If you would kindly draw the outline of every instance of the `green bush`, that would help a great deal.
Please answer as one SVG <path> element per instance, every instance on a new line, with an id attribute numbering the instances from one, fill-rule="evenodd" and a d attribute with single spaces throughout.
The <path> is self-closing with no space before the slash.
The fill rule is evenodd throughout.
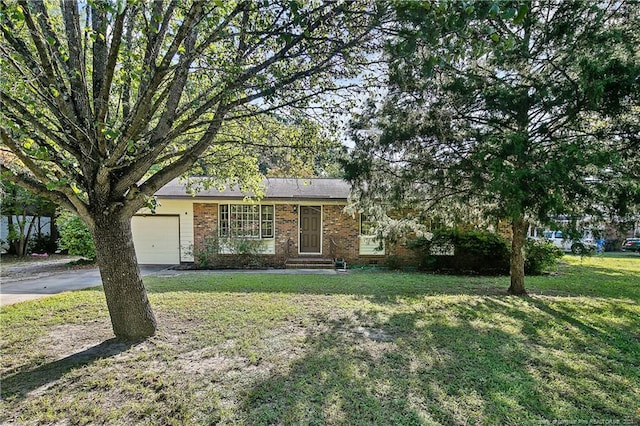
<path id="1" fill-rule="evenodd" d="M 193 248 L 193 254 L 195 263 L 198 268 L 205 269 L 211 268 L 217 264 L 220 250 L 219 237 L 213 235 L 207 237 L 206 236 L 201 244 Z"/>
<path id="2" fill-rule="evenodd" d="M 228 238 L 223 240 L 225 247 L 232 253 L 225 255 L 232 263 L 232 265 L 239 267 L 263 267 L 262 256 L 263 243 L 261 240 L 248 238 Z"/>
<path id="3" fill-rule="evenodd" d="M 58 241 L 58 247 L 63 250 L 67 250 L 70 255 L 74 255 L 81 256 L 88 259 L 95 259 L 96 255 L 95 247 L 92 235 L 85 223 L 79 217 L 67 212 L 63 212 L 57 217 L 56 222 L 60 237 Z"/>
<path id="4" fill-rule="evenodd" d="M 415 252 L 419 269 L 446 273 L 467 274 L 509 274 L 510 250 L 505 240 L 499 235 L 485 231 L 462 231 L 454 229 L 442 229 L 435 232 L 432 239 L 418 238 L 409 242 L 407 246 Z M 527 240 L 525 244 L 525 274 L 530 275 L 539 275 L 556 267 L 559 259 L 564 255 L 563 251 L 546 240 Z M 437 247 L 453 246 L 453 255 L 437 254 Z"/>
<path id="5" fill-rule="evenodd" d="M 402 266 L 402 262 L 399 256 L 393 254 L 386 256 L 385 262 L 385 266 L 390 270 L 400 270 Z"/>
<path id="6" fill-rule="evenodd" d="M 545 240 L 534 240 L 528 239 L 525 243 L 525 274 L 530 275 L 539 275 L 557 267 L 558 261 L 564 254 L 562 250 L 554 245 L 550 242 Z"/>
<path id="7" fill-rule="evenodd" d="M 440 229 L 435 232 L 432 239 L 419 238 L 409 242 L 408 247 L 414 251 L 418 259 L 418 268 L 425 270 L 430 270 L 448 273 L 465 274 L 509 274 L 509 249 L 505 240 L 500 236 L 494 233 L 486 231 L 465 231 L 454 229 Z M 434 248 L 453 247 L 453 254 L 436 253 Z"/>
<path id="8" fill-rule="evenodd" d="M 40 235 L 34 235 L 29 241 L 28 247 L 28 251 L 32 253 L 52 253 L 56 250 L 57 246 L 57 242 L 53 240 L 49 234 L 44 234 Z"/>
<path id="9" fill-rule="evenodd" d="M 246 238 L 228 238 L 218 237 L 218 229 L 213 229 L 209 235 L 205 237 L 203 242 L 192 249 L 193 254 L 196 267 L 201 269 L 224 268 L 229 267 L 236 268 L 259 267 L 263 266 L 263 260 L 262 249 L 263 243 L 261 240 Z"/>

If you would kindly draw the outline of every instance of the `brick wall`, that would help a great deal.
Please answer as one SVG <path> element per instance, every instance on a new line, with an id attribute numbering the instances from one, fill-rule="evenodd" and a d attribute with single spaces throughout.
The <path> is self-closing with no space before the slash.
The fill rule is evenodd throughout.
<path id="1" fill-rule="evenodd" d="M 294 257 L 298 256 L 298 217 L 297 208 L 294 212 L 294 205 L 288 204 L 279 204 L 275 206 L 275 217 L 274 230 L 276 242 L 275 249 L 278 261 L 284 264 L 289 257 Z"/>
<path id="2" fill-rule="evenodd" d="M 323 257 L 331 257 L 331 241 L 336 242 L 336 257 L 346 258 L 349 262 L 358 257 L 358 246 L 359 224 L 357 219 L 343 213 L 344 205 L 323 205 L 322 252 Z M 275 206 L 275 217 L 276 254 L 284 262 L 288 258 L 305 257 L 310 255 L 299 254 L 298 204 L 283 204 Z"/>
<path id="3" fill-rule="evenodd" d="M 384 264 L 385 256 L 359 256 L 359 218 L 343 213 L 344 205 L 323 205 L 322 250 L 322 256 L 331 257 L 333 253 L 338 258 L 344 258 L 350 264 L 366 264 L 373 263 Z M 282 266 L 288 258 L 308 256 L 298 254 L 299 235 L 298 220 L 298 204 L 275 204 L 275 255 L 264 255 L 263 264 L 271 266 Z M 202 248 L 205 239 L 218 229 L 218 203 L 193 203 L 194 227 L 194 245 L 195 250 Z M 234 258 L 230 255 L 227 263 L 223 258 L 222 265 L 219 259 L 217 265 L 222 266 L 233 266 Z M 398 255 L 406 255 L 405 250 L 400 249 Z M 333 242 L 335 253 L 331 252 Z"/>
<path id="4" fill-rule="evenodd" d="M 323 207 L 324 216 L 323 221 L 323 255 L 327 257 L 331 257 L 331 246 L 332 240 L 335 244 L 335 256 L 338 258 L 345 258 L 347 262 L 352 263 L 358 258 L 359 248 L 359 224 L 358 219 L 344 213 L 344 205 L 327 205 Z"/>
<path id="5" fill-rule="evenodd" d="M 194 249 L 198 249 L 202 247 L 204 239 L 212 235 L 212 233 L 218 229 L 218 204 L 193 203 L 194 233 Z"/>
<path id="6" fill-rule="evenodd" d="M 219 211 L 219 205 L 216 203 L 193 203 L 194 229 L 194 251 L 202 250 L 205 239 L 213 235 L 218 229 L 219 225 L 218 221 Z M 230 268 L 246 266 L 249 261 L 248 256 L 236 255 L 219 255 L 212 264 L 217 267 Z M 261 265 L 264 266 L 278 267 L 283 266 L 285 259 L 278 251 L 278 247 L 276 244 L 276 255 L 265 255 L 259 256 Z M 279 215 L 277 211 L 278 206 L 276 206 L 276 238 L 278 234 L 278 230 L 277 220 Z"/>

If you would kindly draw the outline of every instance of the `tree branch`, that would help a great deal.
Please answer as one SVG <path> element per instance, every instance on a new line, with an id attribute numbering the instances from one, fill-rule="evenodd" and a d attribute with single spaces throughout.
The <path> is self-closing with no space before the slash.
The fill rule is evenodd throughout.
<path id="1" fill-rule="evenodd" d="M 51 129 L 43 124 L 40 119 L 30 112 L 26 107 L 3 91 L 0 91 L 0 102 L 3 104 L 5 111 L 13 110 L 27 122 L 35 127 L 36 129 L 52 138 L 58 145 L 67 151 L 77 159 L 81 159 L 82 155 L 74 146 L 63 139 L 53 134 Z M 67 137 L 71 137 L 69 134 Z"/>
<path id="2" fill-rule="evenodd" d="M 96 121 L 100 124 L 104 123 L 107 114 L 112 83 L 114 75 L 121 43 L 125 19 L 128 9 L 126 5 L 124 11 L 116 17 L 116 21 L 114 27 L 108 54 L 105 66 L 103 70 L 104 74 L 103 79 L 100 83 L 100 88 L 99 95 L 94 91 L 94 108 L 96 111 Z M 101 151 L 102 155 L 106 156 L 106 150 L 103 145 Z M 100 137 L 100 132 L 97 133 Z"/>
<path id="3" fill-rule="evenodd" d="M 90 217 L 87 207 L 71 188 L 67 187 L 58 187 L 58 190 L 52 190 L 48 189 L 44 182 L 48 182 L 49 180 L 45 172 L 41 169 L 28 157 L 23 154 L 17 147 L 17 145 L 4 129 L 0 127 L 0 138 L 5 145 L 12 151 L 35 176 L 35 179 L 24 173 L 18 173 L 8 168 L 4 163 L 0 164 L 0 171 L 9 173 L 2 173 L 2 175 L 11 181 L 51 200 L 87 218 Z"/>
<path id="4" fill-rule="evenodd" d="M 193 31 L 193 27 L 198 21 L 195 15 L 199 15 L 202 11 L 202 2 L 196 2 L 191 8 L 188 14 L 182 22 L 168 52 L 164 55 L 161 67 L 156 67 L 155 64 L 147 63 L 145 58 L 145 64 L 148 68 L 149 76 L 149 84 L 142 84 L 138 92 L 138 98 L 133 109 L 134 115 L 126 120 L 121 127 L 121 135 L 123 141 L 134 140 L 142 129 L 150 119 L 148 108 L 154 95 L 165 77 L 171 70 L 170 64 L 185 38 Z"/>
<path id="5" fill-rule="evenodd" d="M 212 140 L 214 139 L 222 124 L 227 111 L 226 107 L 219 107 L 214 114 L 214 119 L 205 133 L 196 144 L 187 150 L 186 154 L 175 162 L 159 171 L 146 181 L 139 187 L 141 193 L 149 197 L 175 177 L 185 173 L 198 158 L 209 146 Z"/>
<path id="6" fill-rule="evenodd" d="M 87 85 L 85 60 L 83 51 L 77 0 L 70 0 L 66 1 L 62 0 L 61 5 L 62 13 L 67 41 L 68 53 L 69 57 L 68 61 L 71 72 L 69 79 L 71 90 L 69 96 L 74 107 L 74 117 L 80 131 L 77 137 L 79 145 L 84 148 L 82 153 L 93 159 L 92 153 L 94 147 L 92 141 L 96 141 L 96 133 L 93 124 L 93 116 L 91 110 Z"/>

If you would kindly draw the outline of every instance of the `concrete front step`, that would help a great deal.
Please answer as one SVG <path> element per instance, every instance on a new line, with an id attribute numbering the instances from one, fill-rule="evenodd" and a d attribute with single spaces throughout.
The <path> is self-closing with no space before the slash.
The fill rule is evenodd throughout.
<path id="1" fill-rule="evenodd" d="M 303 258 L 292 258 L 288 259 L 285 265 L 286 269 L 334 269 L 334 265 L 333 260 L 329 258 L 317 257 L 307 257 Z"/>
<path id="2" fill-rule="evenodd" d="M 331 258 L 321 257 L 298 257 L 296 258 L 291 258 L 287 259 L 287 263 L 296 263 L 317 264 L 330 264 L 334 262 Z"/>
<path id="3" fill-rule="evenodd" d="M 329 264 L 308 264 L 297 263 L 293 264 L 285 264 L 285 269 L 334 269 L 334 267 L 333 263 Z"/>

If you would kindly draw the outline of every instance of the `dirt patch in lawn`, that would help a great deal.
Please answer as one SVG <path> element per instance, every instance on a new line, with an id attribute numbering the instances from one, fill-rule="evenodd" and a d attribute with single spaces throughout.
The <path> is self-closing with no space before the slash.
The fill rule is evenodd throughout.
<path id="1" fill-rule="evenodd" d="M 126 376 L 128 370 L 139 371 L 139 362 L 146 363 L 145 370 L 163 376 L 177 375 L 185 383 L 206 378 L 208 383 L 245 383 L 263 379 L 276 370 L 282 369 L 276 364 L 287 363 L 303 354 L 301 346 L 291 342 L 302 343 L 305 337 L 305 329 L 301 327 L 288 327 L 270 332 L 264 336 L 260 345 L 264 355 L 259 358 L 248 356 L 245 348 L 240 348 L 232 338 L 218 344 L 199 347 L 192 333 L 201 326 L 200 322 L 164 312 L 156 312 L 160 326 L 156 335 L 141 342 L 121 342 L 114 338 L 109 318 L 102 318 L 88 323 L 55 325 L 34 344 L 44 349 L 45 363 L 35 370 L 35 375 L 54 368 L 69 371 L 93 364 L 100 359 L 109 359 L 110 373 Z M 63 374 L 25 390 L 25 398 L 36 398 L 54 387 L 64 387 L 67 380 Z"/>
<path id="2" fill-rule="evenodd" d="M 61 359 L 84 353 L 88 357 L 93 357 L 98 358 L 107 355 L 109 347 L 99 345 L 113 338 L 113 334 L 109 320 L 107 319 L 96 320 L 90 323 L 76 324 L 65 324 L 51 327 L 47 335 L 40 338 L 38 344 L 46 348 L 46 352 L 47 358 L 54 359 Z M 93 352 L 90 348 L 96 348 Z M 102 349 L 103 353 L 99 353 Z"/>
<path id="3" fill-rule="evenodd" d="M 57 360 L 71 358 L 75 360 L 92 359 L 115 356 L 123 360 L 132 355 L 126 352 L 138 352 L 146 350 L 152 350 L 152 346 L 165 345 L 179 345 L 185 338 L 186 331 L 198 325 L 192 320 L 185 320 L 179 317 L 164 313 L 156 313 L 158 322 L 162 325 L 156 336 L 140 342 L 124 342 L 116 340 L 113 334 L 111 322 L 108 317 L 99 319 L 86 323 L 63 324 L 51 327 L 46 335 L 39 338 L 37 345 L 46 348 L 45 354 L 48 359 Z"/>

